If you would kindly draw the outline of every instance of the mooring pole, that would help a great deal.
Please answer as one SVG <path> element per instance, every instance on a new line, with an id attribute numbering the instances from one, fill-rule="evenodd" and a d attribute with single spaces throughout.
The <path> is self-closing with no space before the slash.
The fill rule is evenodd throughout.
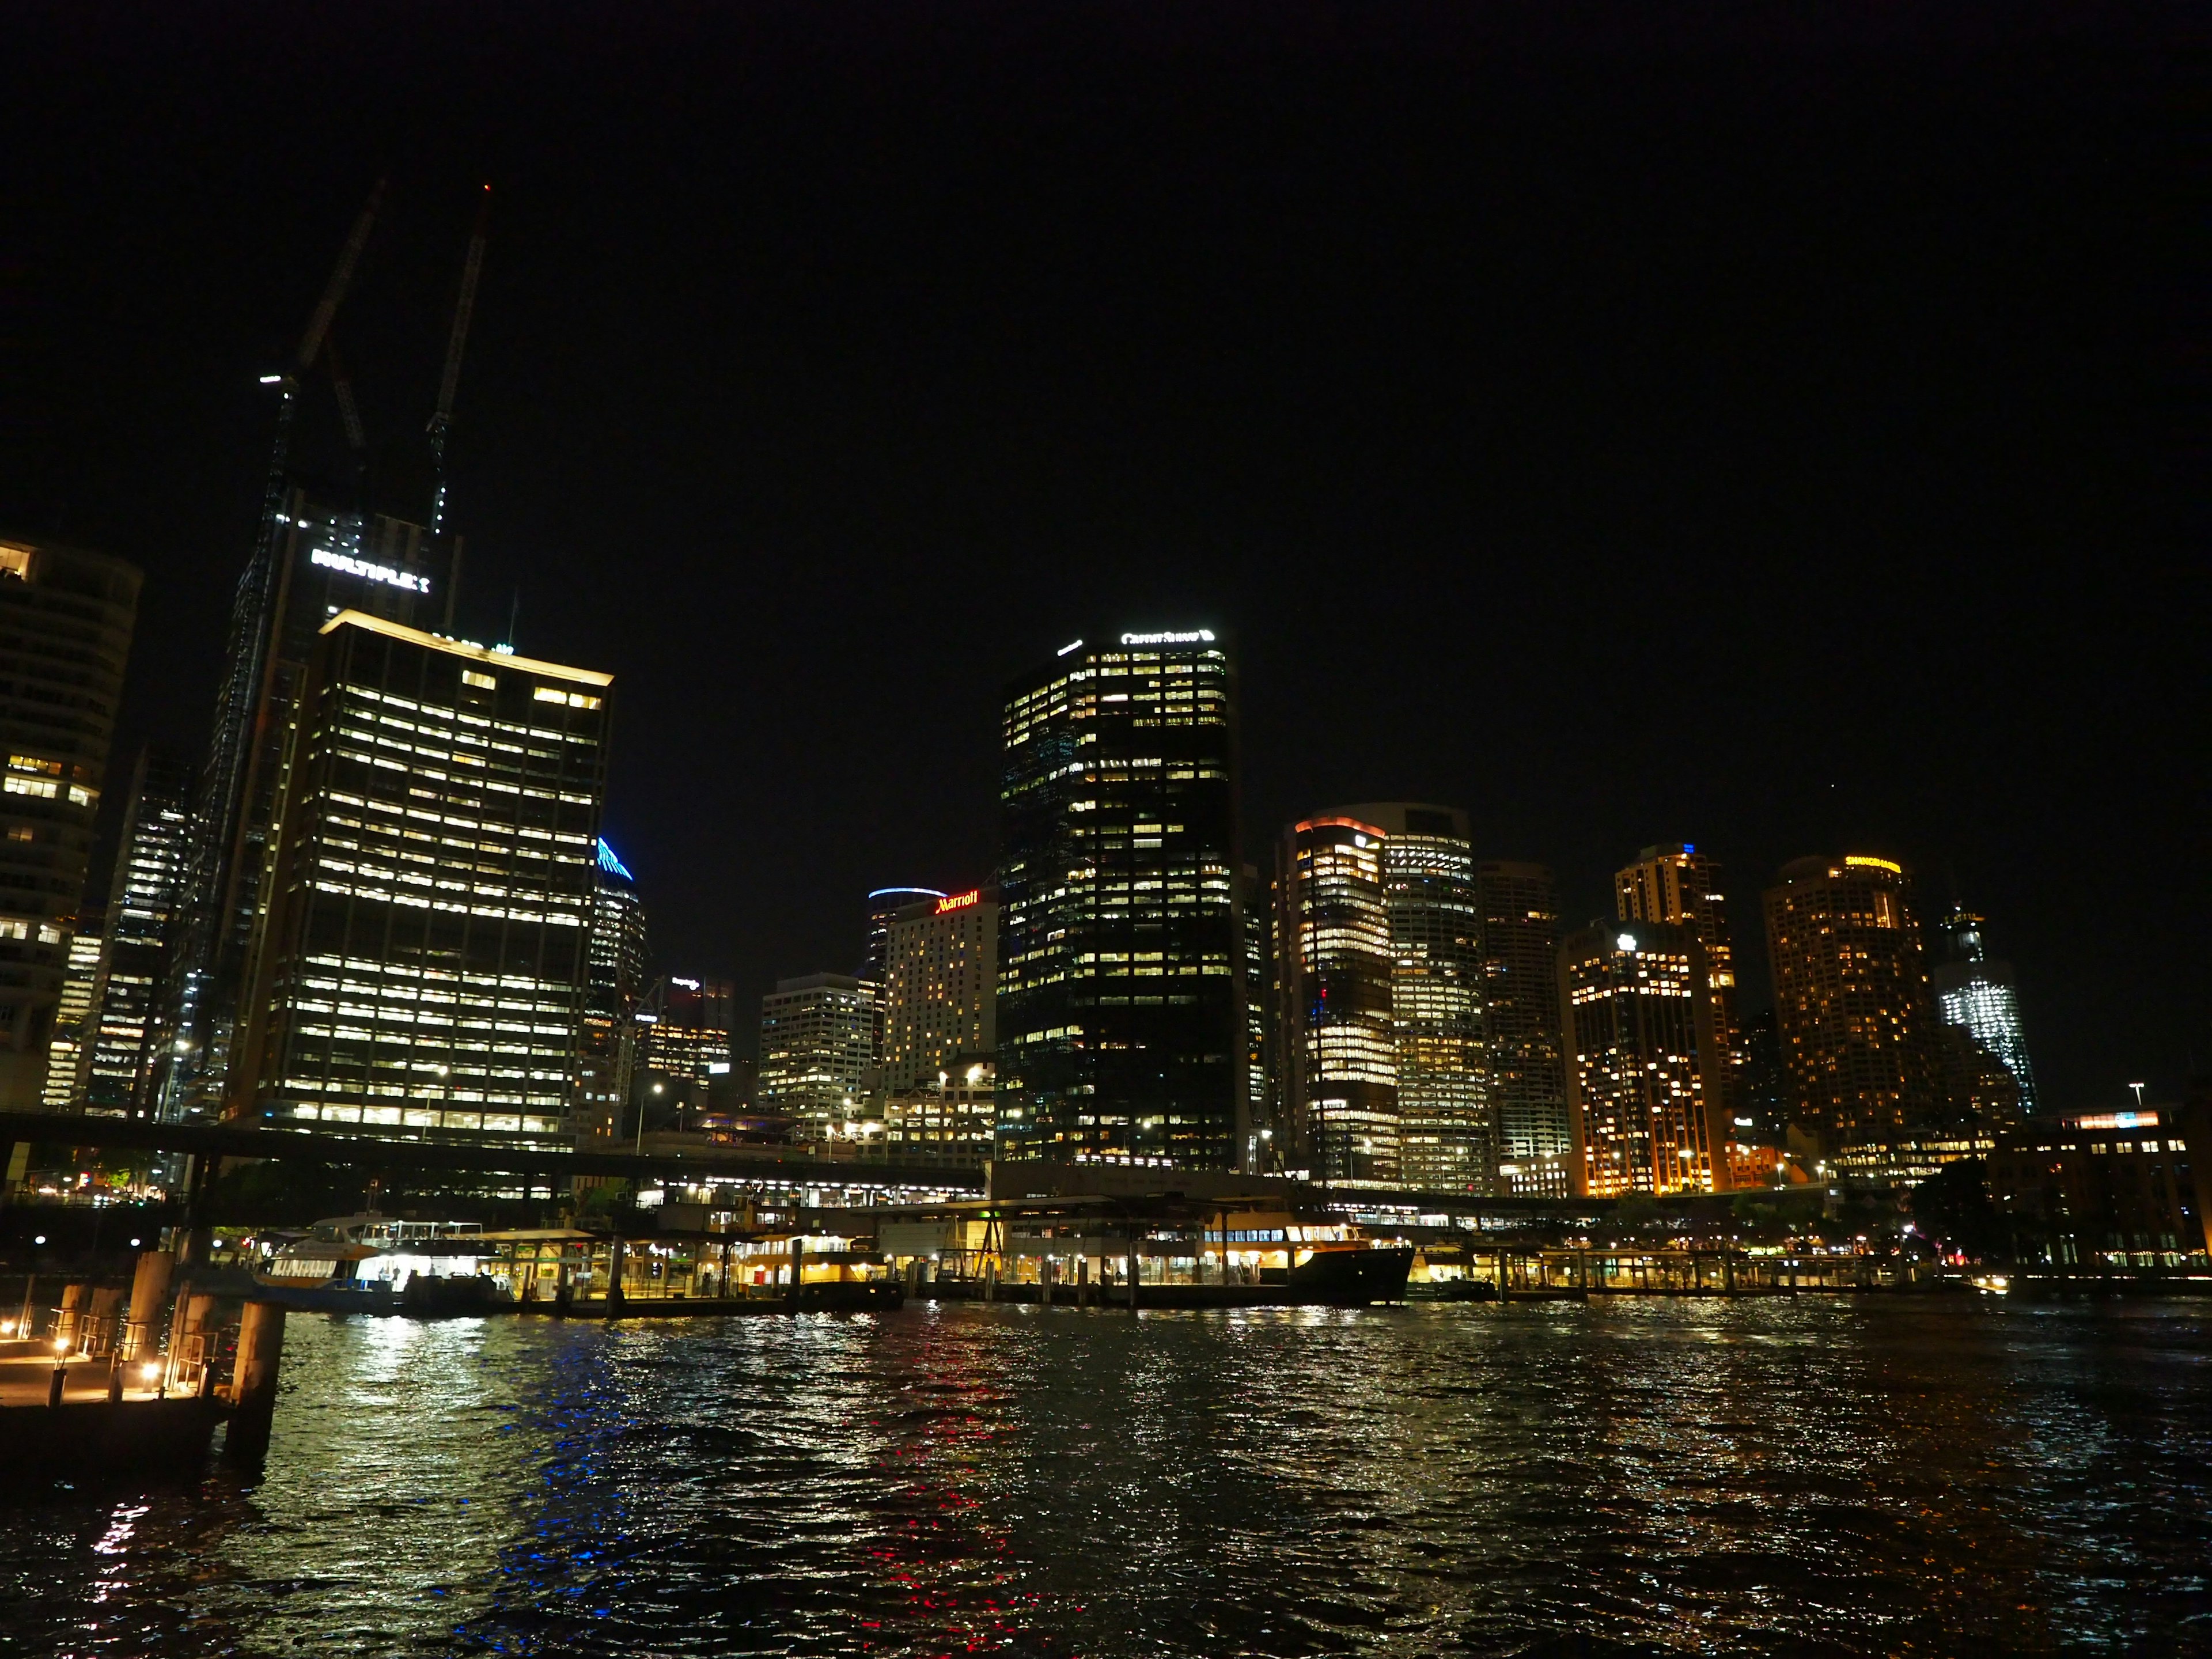
<path id="1" fill-rule="evenodd" d="M 226 1461 L 254 1465 L 265 1456 L 271 1433 L 285 1325 L 285 1310 L 281 1305 L 249 1301 L 242 1310 L 231 1389 L 233 1412 L 226 1438 Z"/>

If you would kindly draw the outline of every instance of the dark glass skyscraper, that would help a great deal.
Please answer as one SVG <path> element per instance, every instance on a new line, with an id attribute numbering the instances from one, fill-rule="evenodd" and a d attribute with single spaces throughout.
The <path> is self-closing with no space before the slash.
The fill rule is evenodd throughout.
<path id="1" fill-rule="evenodd" d="M 1571 1142 L 1565 1099 L 1556 962 L 1559 927 L 1553 872 L 1544 866 L 1517 861 L 1484 860 L 1476 868 L 1477 896 L 1481 913 L 1489 1102 L 1498 1139 L 1501 1183 L 1510 1190 L 1563 1190 Z"/>
<path id="2" fill-rule="evenodd" d="M 210 1115 L 220 1111 L 258 921 L 267 910 L 282 774 L 304 683 L 322 626 L 343 610 L 421 629 L 450 627 L 453 546 L 418 525 L 380 514 L 339 508 L 292 486 L 277 493 L 234 599 L 228 649 L 207 760 L 201 772 L 185 876 L 185 920 L 164 1015 L 155 1087 L 165 1117 Z"/>
<path id="3" fill-rule="evenodd" d="M 2010 963 L 1988 956 L 1983 936 L 1983 918 L 1954 906 L 1944 926 L 1949 947 L 1948 958 L 1933 969 L 1932 981 L 1942 1023 L 1963 1029 L 1974 1042 L 1997 1059 L 2017 1084 L 2021 1111 L 2033 1115 L 2036 1109 L 2035 1090 Z"/>
<path id="4" fill-rule="evenodd" d="M 1003 1158 L 1158 1159 L 1193 1167 L 1234 1167 L 1250 1133 L 1244 938 L 1239 899 L 1235 673 L 1228 651 L 1209 629 L 1128 633 L 1070 645 L 1008 687 L 1005 708 L 998 1079 Z"/>
<path id="5" fill-rule="evenodd" d="M 126 1115 L 143 1106 L 161 990 L 166 981 L 187 847 L 191 773 L 181 763 L 147 750 L 137 762 L 118 854 L 82 1065 L 84 1106 L 91 1111 Z"/>
<path id="6" fill-rule="evenodd" d="M 580 1036 L 576 1128 L 580 1139 L 618 1136 L 636 1060 L 638 1007 L 647 988 L 647 937 L 646 913 L 632 873 L 603 837 L 596 842 L 592 916 L 588 947 L 587 988 Z"/>

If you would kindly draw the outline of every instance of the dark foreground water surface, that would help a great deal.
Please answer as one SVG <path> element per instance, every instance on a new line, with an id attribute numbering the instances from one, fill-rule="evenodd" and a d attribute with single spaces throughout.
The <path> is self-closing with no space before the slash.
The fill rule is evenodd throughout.
<path id="1" fill-rule="evenodd" d="M 1026 1307 L 920 1306 L 893 1316 L 578 1323 L 293 1318 L 272 1457 L 258 1484 L 219 1474 L 198 1492 L 131 1498 L 80 1492 L 0 1510 L 0 1653 L 1194 1654 L 1756 1652 L 1833 1654 L 2212 1651 L 2212 1309 L 2184 1304 L 2035 1307 L 1966 1299 L 1802 1299 L 1142 1315 Z"/>

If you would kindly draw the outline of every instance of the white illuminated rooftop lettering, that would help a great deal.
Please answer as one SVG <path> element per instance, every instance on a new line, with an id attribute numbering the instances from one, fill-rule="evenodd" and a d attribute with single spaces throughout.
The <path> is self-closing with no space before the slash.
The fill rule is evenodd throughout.
<path id="1" fill-rule="evenodd" d="M 311 562 L 346 574 L 425 595 L 431 590 L 428 576 L 403 571 L 386 566 L 370 562 L 319 547 L 310 553 Z"/>
<path id="2" fill-rule="evenodd" d="M 1213 642 L 1215 636 L 1210 629 L 1188 632 L 1124 633 L 1119 638 L 1123 646 L 1139 646 L 1208 643 Z"/>

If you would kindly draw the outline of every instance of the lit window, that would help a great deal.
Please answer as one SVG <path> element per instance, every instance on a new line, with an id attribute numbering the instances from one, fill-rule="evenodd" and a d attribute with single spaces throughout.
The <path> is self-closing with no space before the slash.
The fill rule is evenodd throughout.
<path id="1" fill-rule="evenodd" d="M 465 669 L 460 675 L 464 684 L 489 690 L 495 689 L 497 682 L 495 677 Z"/>

